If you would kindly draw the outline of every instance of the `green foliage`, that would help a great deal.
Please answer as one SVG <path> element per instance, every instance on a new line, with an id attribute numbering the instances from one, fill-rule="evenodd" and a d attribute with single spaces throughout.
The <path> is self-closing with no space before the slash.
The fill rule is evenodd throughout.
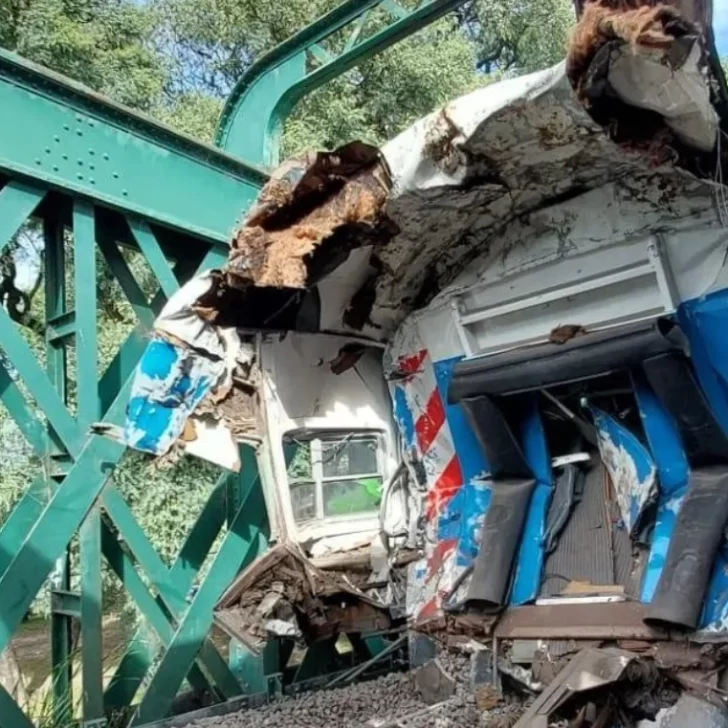
<path id="1" fill-rule="evenodd" d="M 489 81 L 488 73 L 520 73 L 549 65 L 563 58 L 567 33 L 574 17 L 568 0 L 519 0 L 479 0 L 467 9 L 436 23 L 306 97 L 295 110 L 285 127 L 283 149 L 285 155 L 312 148 L 329 148 L 356 138 L 379 144 L 392 137 L 417 118 L 460 95 Z M 253 0 L 152 0 L 151 8 L 157 19 L 159 53 L 170 53 L 174 58 L 166 88 L 166 104 L 160 115 L 178 128 L 207 140 L 212 137 L 215 114 L 237 80 L 255 59 L 337 4 L 340 0 L 290 0 L 285 3 L 260 3 Z M 383 26 L 387 16 L 381 11 L 372 14 L 363 31 L 368 34 Z M 344 34 L 327 40 L 325 46 L 329 51 L 342 48 Z M 413 8 L 417 0 L 402 0 L 401 4 Z"/>
<path id="2" fill-rule="evenodd" d="M 172 564 L 186 536 L 207 499 L 220 473 L 214 466 L 193 458 L 184 458 L 168 469 L 161 469 L 147 457 L 133 452 L 128 452 L 119 466 L 114 471 L 113 480 L 131 508 L 135 516 L 162 558 L 168 565 Z"/>
<path id="3" fill-rule="evenodd" d="M 477 0 L 460 14 L 475 45 L 479 66 L 486 74 L 496 70 L 505 72 L 514 71 L 529 72 L 553 65 L 564 57 L 570 28 L 574 22 L 574 14 L 571 3 L 566 3 L 561 0 L 542 0 L 536 3 L 529 0 Z"/>
<path id="4" fill-rule="evenodd" d="M 288 154 L 311 148 L 330 148 L 357 137 L 375 144 L 381 144 L 401 131 L 418 118 L 487 81 L 475 73 L 476 58 L 474 48 L 460 31 L 454 19 L 445 19 L 363 63 L 357 70 L 311 94 L 298 105 L 287 124 L 284 133 L 284 150 Z"/>
<path id="5" fill-rule="evenodd" d="M 154 29 L 149 11 L 130 0 L 0 0 L 0 44 L 54 70 L 67 75 L 118 101 L 140 109 L 151 109 L 158 101 L 166 75 L 164 59 L 152 49 L 150 42 Z"/>

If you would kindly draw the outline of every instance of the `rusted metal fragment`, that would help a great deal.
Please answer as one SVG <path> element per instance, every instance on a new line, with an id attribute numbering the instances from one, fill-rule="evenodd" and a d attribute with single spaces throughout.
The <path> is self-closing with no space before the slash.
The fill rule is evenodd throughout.
<path id="1" fill-rule="evenodd" d="M 366 348 L 362 343 L 353 342 L 344 345 L 339 351 L 336 357 L 329 363 L 332 373 L 339 375 L 353 367 L 365 353 Z"/>
<path id="2" fill-rule="evenodd" d="M 325 270 L 330 270 L 332 261 L 343 262 L 342 256 L 355 247 L 385 239 L 393 231 L 382 212 L 391 187 L 390 171 L 378 149 L 359 142 L 354 142 L 331 152 L 318 152 L 287 161 L 272 176 L 232 242 L 232 248 L 225 271 L 228 283 L 236 287 L 256 286 L 301 289 L 310 286 Z M 319 264 L 314 253 L 326 241 L 326 259 Z"/>
<path id="3" fill-rule="evenodd" d="M 527 606 L 506 610 L 494 630 L 496 638 L 515 639 L 636 639 L 650 641 L 668 639 L 668 633 L 647 627 L 642 621 L 646 612 L 646 606 L 635 602 L 618 602 L 606 604 L 567 604 L 555 606 Z"/>
<path id="4" fill-rule="evenodd" d="M 280 623 L 287 623 L 310 643 L 344 632 L 360 632 L 387 629 L 391 623 L 388 609 L 382 604 L 368 597 L 349 583 L 341 574 L 316 568 L 296 547 L 280 543 L 258 559 L 236 579 L 219 601 L 215 611 L 215 620 L 219 627 L 253 651 L 257 653 L 273 632 L 280 633 Z"/>

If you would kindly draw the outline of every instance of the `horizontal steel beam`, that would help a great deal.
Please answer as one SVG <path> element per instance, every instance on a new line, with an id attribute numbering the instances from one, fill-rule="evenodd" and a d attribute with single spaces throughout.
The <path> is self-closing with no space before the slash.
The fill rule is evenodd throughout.
<path id="1" fill-rule="evenodd" d="M 230 156 L 211 146 L 201 144 L 145 117 L 112 102 L 76 83 L 0 49 L 0 107 L 3 111 L 2 133 L 0 137 L 0 171 L 23 176 L 66 191 L 76 193 L 116 209 L 139 214 L 151 222 L 169 226 L 209 240 L 227 241 L 242 212 L 253 202 L 267 177 L 263 171 Z"/>

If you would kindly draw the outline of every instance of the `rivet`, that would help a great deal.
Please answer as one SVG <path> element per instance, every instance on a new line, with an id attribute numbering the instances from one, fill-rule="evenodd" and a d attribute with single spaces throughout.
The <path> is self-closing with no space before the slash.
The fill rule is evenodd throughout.
<path id="1" fill-rule="evenodd" d="M 54 141 L 58 143 L 59 141 L 60 143 L 60 137 L 58 136 L 54 136 Z"/>
<path id="2" fill-rule="evenodd" d="M 106 160 L 110 159 L 109 158 L 109 155 L 106 153 L 103 154 L 103 159 Z"/>
<path id="3" fill-rule="evenodd" d="M 96 152 L 92 149 L 89 149 L 89 155 L 93 156 L 95 153 Z"/>
<path id="4" fill-rule="evenodd" d="M 77 163 L 79 166 L 83 166 L 84 163 L 82 159 L 78 159 L 77 162 Z"/>
<path id="5" fill-rule="evenodd" d="M 65 131 L 69 131 L 70 128 L 69 125 L 65 124 L 64 123 L 63 128 Z"/>
<path id="6" fill-rule="evenodd" d="M 118 179 L 119 178 L 119 174 L 117 172 L 113 172 L 112 175 L 114 179 Z"/>
<path id="7" fill-rule="evenodd" d="M 59 171 L 58 166 L 54 165 L 52 168 L 52 169 L 54 172 L 58 172 Z"/>
<path id="8" fill-rule="evenodd" d="M 95 128 L 95 122 L 93 120 L 89 120 L 88 123 L 89 126 L 93 128 L 94 126 Z"/>
<path id="9" fill-rule="evenodd" d="M 89 180 L 90 184 L 94 185 L 95 184 L 95 180 L 93 178 L 89 178 L 91 179 Z"/>
<path id="10" fill-rule="evenodd" d="M 94 164 L 90 164 L 89 167 L 90 170 L 94 170 L 95 169 L 95 165 Z"/>
<path id="11" fill-rule="evenodd" d="M 82 174 L 78 174 L 77 177 L 79 180 L 83 180 L 83 176 Z"/>
<path id="12" fill-rule="evenodd" d="M 68 160 L 68 156 L 67 154 L 63 154 L 62 157 L 63 160 Z"/>
<path id="13" fill-rule="evenodd" d="M 126 190 L 122 190 L 122 194 L 123 196 L 127 196 L 128 195 L 128 191 Z"/>
<path id="14" fill-rule="evenodd" d="M 46 154 L 50 154 L 51 153 L 51 149 L 48 147 L 46 147 L 45 150 L 44 150 Z"/>
<path id="15" fill-rule="evenodd" d="M 83 133 L 81 129 L 76 129 L 76 133 L 78 136 L 82 136 L 83 134 Z"/>
<path id="16" fill-rule="evenodd" d="M 36 164 L 39 165 L 41 164 L 41 160 L 38 158 L 36 158 L 35 161 Z"/>
<path id="17" fill-rule="evenodd" d="M 81 115 L 77 115 L 76 118 L 78 122 L 83 122 L 83 117 Z"/>

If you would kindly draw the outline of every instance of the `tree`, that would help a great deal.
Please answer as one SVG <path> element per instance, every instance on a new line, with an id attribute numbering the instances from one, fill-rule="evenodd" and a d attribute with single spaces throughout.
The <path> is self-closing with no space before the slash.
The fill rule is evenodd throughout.
<path id="1" fill-rule="evenodd" d="M 476 47 L 478 69 L 487 74 L 496 71 L 513 74 L 538 70 L 554 64 L 563 59 L 566 53 L 568 33 L 575 20 L 573 5 L 562 0 L 543 0 L 536 2 L 529 0 L 477 0 L 458 11 L 461 24 Z"/>
<path id="2" fill-rule="evenodd" d="M 149 110 L 157 103 L 166 75 L 164 59 L 152 47 L 151 40 L 154 30 L 151 13 L 130 0 L 0 0 L 0 45 L 49 68 L 79 81 L 119 102 L 136 108 Z"/>
<path id="3" fill-rule="evenodd" d="M 291 116 L 285 130 L 284 150 L 286 154 L 313 147 L 331 147 L 356 137 L 378 144 L 393 136 L 417 118 L 488 80 L 492 72 L 516 74 L 549 65 L 563 58 L 568 29 L 574 18 L 568 0 L 477 0 L 458 13 L 445 18 L 305 98 Z M 157 19 L 159 50 L 175 58 L 167 85 L 164 117 L 179 128 L 211 138 L 216 124 L 213 114 L 219 110 L 230 89 L 255 59 L 337 4 L 340 0 L 289 0 L 285 3 L 261 3 L 250 0 L 152 0 Z M 384 11 L 378 11 L 368 20 L 367 31 L 384 24 Z M 341 46 L 341 37 L 328 40 L 330 50 Z M 400 4 L 414 8 L 417 0 L 401 0 Z"/>

